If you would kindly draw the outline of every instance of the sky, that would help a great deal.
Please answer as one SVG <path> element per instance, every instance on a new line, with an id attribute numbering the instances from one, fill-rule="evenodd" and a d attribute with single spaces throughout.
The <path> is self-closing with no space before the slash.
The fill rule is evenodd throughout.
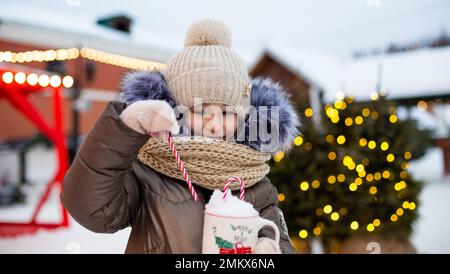
<path id="1" fill-rule="evenodd" d="M 367 50 L 384 47 L 393 42 L 402 43 L 413 42 L 423 38 L 435 36 L 445 30 L 450 33 L 450 0 L 317 0 L 313 1 L 299 0 L 229 0 L 225 1 L 199 0 L 168 0 L 162 1 L 132 0 L 20 0 L 13 3 L 23 3 L 26 8 L 32 9 L 36 7 L 52 10 L 57 15 L 74 17 L 83 22 L 90 21 L 95 22 L 96 18 L 116 14 L 126 14 L 134 19 L 133 31 L 144 35 L 152 33 L 155 39 L 164 39 L 169 47 L 177 49 L 182 47 L 186 30 L 192 22 L 207 17 L 218 19 L 227 24 L 232 32 L 232 48 L 243 55 L 258 51 L 274 42 L 288 48 L 303 47 L 322 51 L 345 58 L 349 56 L 356 50 Z M 0 0 L 1 6 L 7 9 L 12 0 Z M 34 19 L 38 22 L 44 20 L 37 11 Z"/>

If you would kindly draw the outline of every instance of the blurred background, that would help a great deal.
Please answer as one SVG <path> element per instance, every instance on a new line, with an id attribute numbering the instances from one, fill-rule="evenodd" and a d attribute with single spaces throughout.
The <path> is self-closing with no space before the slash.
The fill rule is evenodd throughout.
<path id="1" fill-rule="evenodd" d="M 0 0 L 0 207 L 0 253 L 123 253 L 131 229 L 125 229 L 113 235 L 95 234 L 83 228 L 67 215 L 59 202 L 60 181 L 83 139 L 108 101 L 117 99 L 120 80 L 124 73 L 134 70 L 159 70 L 167 59 L 182 48 L 186 30 L 192 22 L 207 17 L 223 21 L 232 30 L 232 47 L 244 60 L 252 77 L 268 76 L 279 82 L 292 96 L 302 120 L 301 134 L 295 139 L 293 151 L 287 155 L 279 153 L 273 157 L 270 177 L 279 190 L 279 205 L 283 209 L 293 244 L 300 253 L 450 253 L 450 203 L 450 49 L 450 2 L 443 0 L 264 1 L 212 1 L 200 0 L 180 1 L 68 0 L 12 1 Z"/>

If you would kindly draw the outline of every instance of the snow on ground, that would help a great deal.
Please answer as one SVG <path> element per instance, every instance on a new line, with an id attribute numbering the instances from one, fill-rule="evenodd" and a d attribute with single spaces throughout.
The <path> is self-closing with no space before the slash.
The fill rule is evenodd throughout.
<path id="1" fill-rule="evenodd" d="M 411 164 L 411 173 L 426 182 L 424 189 L 420 197 L 421 204 L 419 208 L 420 217 L 416 225 L 412 240 L 419 252 L 424 253 L 450 253 L 450 218 L 448 214 L 450 207 L 448 200 L 450 196 L 450 177 L 442 178 L 442 167 L 437 163 L 442 163 L 442 153 L 437 149 L 432 149 L 421 159 Z M 71 219 L 69 228 L 63 228 L 51 231 L 42 230 L 32 235 L 25 235 L 14 238 L 0 239 L 0 253 L 124 253 L 128 237 L 131 229 L 127 228 L 114 234 L 98 234 L 89 231 Z M 33 204 L 37 199 L 44 186 L 41 182 L 46 182 L 51 176 L 51 171 L 55 164 L 53 151 L 38 146 L 28 155 L 29 167 L 33 182 L 40 182 L 40 184 L 35 184 L 25 189 L 30 196 L 25 205 L 4 208 L 0 208 L 0 221 L 26 219 L 31 213 Z M 45 207 L 39 220 L 45 221 L 58 220 L 59 216 L 56 204 L 58 200 L 58 196 L 55 191 L 49 198 L 49 205 Z M 0 156 L 0 176 L 7 170 L 17 170 L 17 156 L 12 153 L 2 152 Z M 11 178 L 15 178 L 15 174 L 10 174 Z"/>

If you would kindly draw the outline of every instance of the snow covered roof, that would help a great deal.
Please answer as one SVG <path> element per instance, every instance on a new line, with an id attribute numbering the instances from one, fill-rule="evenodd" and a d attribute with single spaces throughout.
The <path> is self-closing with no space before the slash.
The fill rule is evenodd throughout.
<path id="1" fill-rule="evenodd" d="M 13 2 L 9 2 L 7 8 L 0 10 L 0 16 L 2 23 L 0 30 L 0 38 L 38 45 L 43 47 L 56 48 L 85 47 L 95 48 L 129 56 L 163 62 L 175 52 L 177 48 L 177 43 L 171 37 L 149 31 L 142 28 L 134 28 L 131 34 L 124 33 L 96 24 L 97 17 L 91 15 L 87 15 L 83 17 L 78 16 L 71 16 L 70 13 L 63 13 L 53 12 L 50 8 L 41 7 L 37 5 L 32 8 L 28 7 L 24 4 Z M 38 20 L 36 14 L 40 14 Z"/>
<path id="2" fill-rule="evenodd" d="M 265 49 L 280 62 L 312 83 L 323 89 L 325 93 L 325 101 L 336 100 L 336 94 L 343 91 L 347 94 L 355 96 L 355 100 L 370 100 L 371 93 L 376 90 L 377 82 L 381 79 L 381 89 L 387 93 L 388 98 L 394 99 L 407 98 L 416 98 L 441 95 L 450 95 L 450 47 L 442 48 L 428 48 L 410 52 L 355 59 L 343 60 L 331 55 L 322 52 L 301 48 L 290 48 L 272 44 Z"/>

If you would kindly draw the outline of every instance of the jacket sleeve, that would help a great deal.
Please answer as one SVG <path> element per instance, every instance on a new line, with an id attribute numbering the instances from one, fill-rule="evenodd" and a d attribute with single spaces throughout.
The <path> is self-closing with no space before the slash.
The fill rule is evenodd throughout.
<path id="1" fill-rule="evenodd" d="M 138 186 L 131 166 L 141 147 L 148 141 L 148 136 L 139 133 L 131 129 L 121 121 L 119 115 L 125 107 L 125 103 L 117 102 L 109 102 L 82 144 L 73 162 L 65 175 L 62 186 L 61 202 L 76 221 L 89 230 L 102 233 L 113 233 L 128 226 L 132 223 L 133 216 L 137 209 L 139 198 Z"/>
<path id="2" fill-rule="evenodd" d="M 287 226 L 283 214 L 282 210 L 278 206 L 278 193 L 276 188 L 270 181 L 267 177 L 264 178 L 268 181 L 267 186 L 268 189 L 266 197 L 259 212 L 261 217 L 268 219 L 274 222 L 278 227 L 280 234 L 280 243 L 279 241 L 281 252 L 284 254 L 296 254 L 296 252 L 292 245 L 287 228 Z M 268 227 L 264 227 L 260 232 L 258 236 L 261 237 L 268 237 L 274 240 L 274 232 L 272 228 Z"/>

